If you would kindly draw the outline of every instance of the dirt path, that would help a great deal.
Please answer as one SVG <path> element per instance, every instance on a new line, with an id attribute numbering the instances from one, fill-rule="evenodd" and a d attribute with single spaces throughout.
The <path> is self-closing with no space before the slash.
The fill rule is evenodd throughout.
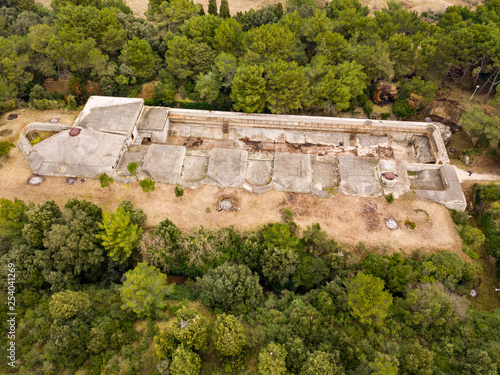
<path id="1" fill-rule="evenodd" d="M 500 175 L 496 174 L 490 174 L 472 173 L 472 175 L 469 175 L 469 172 L 461 169 L 456 166 L 454 166 L 458 177 L 460 182 L 469 181 L 500 181 Z"/>

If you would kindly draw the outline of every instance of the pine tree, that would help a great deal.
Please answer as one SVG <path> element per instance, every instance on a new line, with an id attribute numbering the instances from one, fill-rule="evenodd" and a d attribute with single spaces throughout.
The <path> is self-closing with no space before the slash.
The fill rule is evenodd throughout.
<path id="1" fill-rule="evenodd" d="M 119 206 L 115 214 L 106 212 L 103 212 L 103 222 L 98 224 L 102 231 L 96 237 L 102 240 L 103 247 L 108 251 L 111 258 L 116 261 L 123 263 L 131 254 L 133 249 L 138 246 L 140 237 L 142 233 L 142 228 L 138 228 L 138 225 L 130 223 L 130 214 L 126 212 L 123 206 Z"/>
<path id="2" fill-rule="evenodd" d="M 209 0 L 208 7 L 208 13 L 209 15 L 213 15 L 217 16 L 218 14 L 217 9 L 217 5 L 216 0 Z"/>
<path id="3" fill-rule="evenodd" d="M 229 9 L 229 5 L 227 0 L 221 0 L 221 3 L 219 12 L 219 16 L 222 18 L 231 18 L 230 12 Z"/>

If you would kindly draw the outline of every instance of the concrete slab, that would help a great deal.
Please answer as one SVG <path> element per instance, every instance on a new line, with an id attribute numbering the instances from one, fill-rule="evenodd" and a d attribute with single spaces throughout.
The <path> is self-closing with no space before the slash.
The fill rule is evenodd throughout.
<path id="1" fill-rule="evenodd" d="M 378 159 L 352 156 L 338 156 L 339 164 L 340 186 L 343 193 L 352 195 L 369 196 L 375 196 L 380 195 L 381 191 L 377 170 L 378 164 Z"/>
<path id="2" fill-rule="evenodd" d="M 186 151 L 186 148 L 182 146 L 173 146 L 169 145 L 151 144 L 145 156 L 142 168 L 143 173 L 149 176 L 156 181 L 164 183 L 173 184 L 178 183 Z"/>
<path id="3" fill-rule="evenodd" d="M 274 184 L 276 190 L 288 191 L 300 193 L 306 193 L 310 192 L 310 185 L 312 181 L 312 176 L 311 159 L 309 154 L 299 154 L 275 153 L 273 180 Z"/>
<path id="4" fill-rule="evenodd" d="M 184 159 L 182 170 L 182 180 L 187 182 L 191 182 L 202 181 L 207 177 L 207 173 L 209 161 L 209 157 L 200 156 L 186 155 Z"/>
<path id="5" fill-rule="evenodd" d="M 410 178 L 411 188 L 417 190 L 424 190 L 441 191 L 445 190 L 445 186 L 442 179 L 440 169 L 424 169 L 416 172 L 412 172 Z"/>
<path id="6" fill-rule="evenodd" d="M 102 96 L 91 96 L 87 102 L 84 108 L 75 121 L 74 126 L 86 129 L 91 129 L 99 131 L 127 135 L 131 134 L 135 126 L 143 106 L 143 99 L 133 98 L 106 97 Z"/>
<path id="7" fill-rule="evenodd" d="M 405 194 L 411 190 L 410 180 L 407 173 L 406 164 L 402 160 L 386 159 L 381 159 L 379 162 L 379 173 L 391 172 L 395 173 L 398 177 L 395 186 L 389 187 L 383 187 L 384 196 L 392 193 L 395 198 L 397 198 Z"/>
<path id="8" fill-rule="evenodd" d="M 37 144 L 33 147 L 27 158 L 30 166 L 34 173 L 43 176 L 51 176 L 84 177 L 89 178 L 96 177 L 103 173 L 109 173 L 118 163 L 121 153 L 124 148 L 127 137 L 123 135 L 100 132 L 90 129 L 81 129 L 80 134 L 73 137 L 69 135 L 69 130 L 64 130 Z"/>
<path id="9" fill-rule="evenodd" d="M 440 191 L 432 190 L 416 190 L 416 194 L 419 199 L 432 201 L 443 205 L 449 209 L 463 211 L 467 208 L 467 203 L 461 187 L 461 185 L 455 170 L 453 166 L 446 165 L 440 168 L 441 174 L 446 186 L 446 189 Z"/>
<path id="10" fill-rule="evenodd" d="M 374 148 L 381 147 L 385 147 L 385 148 L 389 147 L 389 138 L 386 136 L 379 136 L 367 134 L 358 134 L 357 137 L 357 142 L 359 146 L 363 147 Z"/>
<path id="11" fill-rule="evenodd" d="M 275 129 L 249 128 L 229 128 L 228 138 L 237 140 L 247 138 L 252 141 L 271 142 L 278 142 L 285 143 L 285 130 Z"/>
<path id="12" fill-rule="evenodd" d="M 164 107 L 153 107 L 145 106 L 138 124 L 138 129 L 145 131 L 162 131 L 164 128 L 167 120 L 168 112 L 168 108 Z"/>
<path id="13" fill-rule="evenodd" d="M 249 160 L 248 162 L 246 174 L 246 182 L 253 186 L 264 186 L 268 185 L 272 182 L 273 170 L 273 161 Z"/>
<path id="14" fill-rule="evenodd" d="M 338 193 L 339 183 L 338 168 L 338 164 L 336 160 L 333 162 L 312 162 L 312 181 L 311 192 L 316 195 L 323 197 L 326 197 L 334 195 Z"/>
<path id="15" fill-rule="evenodd" d="M 245 177 L 246 173 L 248 152 L 244 150 L 216 149 L 212 149 L 208 166 L 207 176 L 210 178 L 215 186 L 226 187 L 241 187 Z"/>
<path id="16" fill-rule="evenodd" d="M 427 137 L 419 136 L 415 136 L 413 141 L 417 160 L 418 163 L 435 163 L 436 159 L 433 154 L 429 140 Z"/>
<path id="17" fill-rule="evenodd" d="M 137 163 L 139 167 L 139 172 L 142 168 L 143 162 L 147 151 L 128 151 L 123 154 L 117 167 L 116 172 L 119 176 L 130 177 L 131 175 L 127 168 L 128 164 L 133 162 Z"/>

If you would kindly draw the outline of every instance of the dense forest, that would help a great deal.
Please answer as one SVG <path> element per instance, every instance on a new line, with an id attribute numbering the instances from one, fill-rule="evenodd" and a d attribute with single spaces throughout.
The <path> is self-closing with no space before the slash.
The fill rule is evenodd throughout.
<path id="1" fill-rule="evenodd" d="M 369 115 L 372 111 L 371 95 L 377 83 L 383 81 L 397 83 L 399 91 L 393 111 L 399 119 L 412 115 L 431 100 L 442 83 L 452 79 L 456 85 L 481 86 L 479 92 L 487 92 L 491 98 L 500 79 L 500 0 L 491 0 L 473 10 L 458 6 L 449 7 L 444 14 L 418 14 L 405 10 L 400 3 L 389 1 L 386 8 L 372 15 L 356 0 L 335 0 L 320 8 L 311 0 L 289 0 L 285 7 L 281 4 L 230 16 L 227 1 L 223 0 L 218 10 L 215 0 L 211 0 L 206 14 L 201 6 L 189 0 L 150 0 L 146 19 L 136 18 L 122 0 L 53 0 L 50 10 L 30 0 L 4 0 L 0 9 L 0 112 L 28 104 L 38 109 L 56 108 L 62 105 L 72 108 L 85 103 L 88 93 L 136 97 L 145 82 L 154 82 L 153 97 L 147 100 L 148 104 L 172 105 L 176 99 L 191 107 L 251 112 L 335 114 L 339 111 L 353 111 L 360 106 Z M 476 135 L 497 143 L 499 136 L 497 117 L 474 109 L 464 121 Z M 47 93 L 42 86 L 46 78 L 68 79 L 68 95 Z"/>
<path id="2" fill-rule="evenodd" d="M 51 201 L 38 204 L 0 199 L 1 300 L 15 301 L 15 305 L 1 303 L 0 315 L 11 318 L 8 312 L 17 312 L 15 329 L 4 319 L 4 339 L 1 344 L 2 351 L 8 354 L 14 341 L 15 362 L 1 361 L 2 371 L 21 374 L 278 374 L 324 375 L 341 374 L 462 374 L 495 375 L 500 367 L 500 308 L 489 313 L 471 310 L 465 297 L 481 273 L 477 263 L 464 261 L 458 253 L 444 251 L 432 254 L 415 253 L 410 256 L 367 254 L 361 242 L 357 250 L 344 248 L 327 235 L 317 224 L 301 229 L 293 222 L 293 212 L 284 209 L 281 223 L 270 223 L 253 232 L 241 233 L 230 228 L 210 229 L 199 227 L 183 233 L 167 218 L 154 228 L 143 228 L 147 216 L 128 201 L 123 201 L 115 212 L 104 212 L 92 203 L 70 199 L 62 209 Z M 462 212 L 451 212 L 467 252 L 473 259 L 484 242 L 495 257 L 500 258 L 500 187 L 475 185 L 476 212 L 483 231 L 469 225 L 471 217 Z M 167 285 L 169 278 L 176 279 L 176 284 Z"/>

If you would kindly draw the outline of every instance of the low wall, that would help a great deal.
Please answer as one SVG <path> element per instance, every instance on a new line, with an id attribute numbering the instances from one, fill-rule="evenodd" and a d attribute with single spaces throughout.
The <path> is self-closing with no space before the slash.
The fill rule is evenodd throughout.
<path id="1" fill-rule="evenodd" d="M 70 129 L 71 127 L 70 125 L 53 123 L 35 122 L 36 123 L 31 123 L 26 126 L 21 130 L 17 145 L 23 154 L 23 156 L 27 159 L 33 148 L 26 136 L 29 133 L 35 131 L 61 131 Z"/>
<path id="2" fill-rule="evenodd" d="M 248 114 L 232 112 L 193 110 L 170 108 L 169 114 L 169 118 L 172 123 L 181 123 L 204 126 L 211 126 L 247 127 L 277 129 L 319 131 L 338 131 L 359 133 L 382 134 L 398 132 L 406 132 L 429 135 L 429 123 L 421 122 L 410 122 L 379 120 L 307 116 L 281 115 L 257 114 Z"/>

